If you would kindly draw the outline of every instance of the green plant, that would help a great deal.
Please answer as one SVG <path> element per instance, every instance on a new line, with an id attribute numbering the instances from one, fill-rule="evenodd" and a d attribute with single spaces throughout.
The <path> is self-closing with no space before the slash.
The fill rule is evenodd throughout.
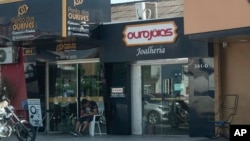
<path id="1" fill-rule="evenodd" d="M 81 81 L 81 85 L 85 92 L 85 94 L 89 96 L 89 95 L 94 96 L 99 94 L 100 89 L 100 85 L 97 79 L 97 78 L 89 76 L 90 77 L 86 77 Z"/>

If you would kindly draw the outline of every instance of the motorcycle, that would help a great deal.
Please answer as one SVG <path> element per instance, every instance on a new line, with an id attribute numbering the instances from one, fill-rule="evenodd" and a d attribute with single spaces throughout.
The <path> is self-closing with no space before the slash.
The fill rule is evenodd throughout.
<path id="1" fill-rule="evenodd" d="M 187 104 L 182 100 L 178 100 L 174 99 L 174 101 L 173 99 L 171 103 L 170 101 L 170 111 L 168 115 L 169 122 L 172 128 L 178 128 L 179 126 L 179 124 L 188 123 L 189 121 L 189 108 Z"/>
<path id="2" fill-rule="evenodd" d="M 14 132 L 19 141 L 35 141 L 36 137 L 36 133 L 35 129 L 28 121 L 19 119 L 17 115 L 16 115 L 14 111 L 14 107 L 8 104 L 10 103 L 8 99 L 4 95 L 1 97 L 0 106 L 0 139 L 4 139 L 10 137 Z"/>

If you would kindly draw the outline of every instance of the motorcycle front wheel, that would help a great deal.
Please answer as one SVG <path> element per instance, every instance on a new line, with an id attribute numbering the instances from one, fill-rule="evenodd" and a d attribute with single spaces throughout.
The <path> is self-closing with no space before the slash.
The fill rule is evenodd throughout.
<path id="1" fill-rule="evenodd" d="M 34 127 L 28 122 L 22 122 L 24 123 L 19 123 L 16 127 L 16 135 L 19 141 L 35 141 L 36 137 L 36 132 Z"/>

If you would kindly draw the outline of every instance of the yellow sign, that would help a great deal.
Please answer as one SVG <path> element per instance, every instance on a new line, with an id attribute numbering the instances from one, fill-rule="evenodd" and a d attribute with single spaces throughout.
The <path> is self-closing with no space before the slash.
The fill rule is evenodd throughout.
<path id="1" fill-rule="evenodd" d="M 34 49 L 30 48 L 26 48 L 24 49 L 24 53 L 25 57 L 27 55 L 34 55 L 35 53 Z"/>
<path id="2" fill-rule="evenodd" d="M 75 50 L 76 48 L 76 43 L 66 43 L 64 44 L 58 44 L 56 47 L 56 51 L 58 52 L 66 50 Z"/>

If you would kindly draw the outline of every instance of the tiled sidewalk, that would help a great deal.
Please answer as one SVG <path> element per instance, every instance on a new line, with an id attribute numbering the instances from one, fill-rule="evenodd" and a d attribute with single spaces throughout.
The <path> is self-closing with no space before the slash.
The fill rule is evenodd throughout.
<path id="1" fill-rule="evenodd" d="M 36 141 L 80 141 L 84 140 L 91 141 L 227 141 L 227 139 L 221 138 L 217 139 L 213 139 L 213 140 L 208 138 L 183 136 L 152 136 L 144 135 L 146 136 L 138 135 L 101 135 L 103 136 L 97 135 L 93 137 L 92 137 L 88 135 L 85 135 L 81 137 L 76 137 L 72 135 L 68 134 L 52 134 L 38 133 Z M 6 141 L 17 141 L 17 139 L 14 135 L 10 138 L 6 139 Z"/>

